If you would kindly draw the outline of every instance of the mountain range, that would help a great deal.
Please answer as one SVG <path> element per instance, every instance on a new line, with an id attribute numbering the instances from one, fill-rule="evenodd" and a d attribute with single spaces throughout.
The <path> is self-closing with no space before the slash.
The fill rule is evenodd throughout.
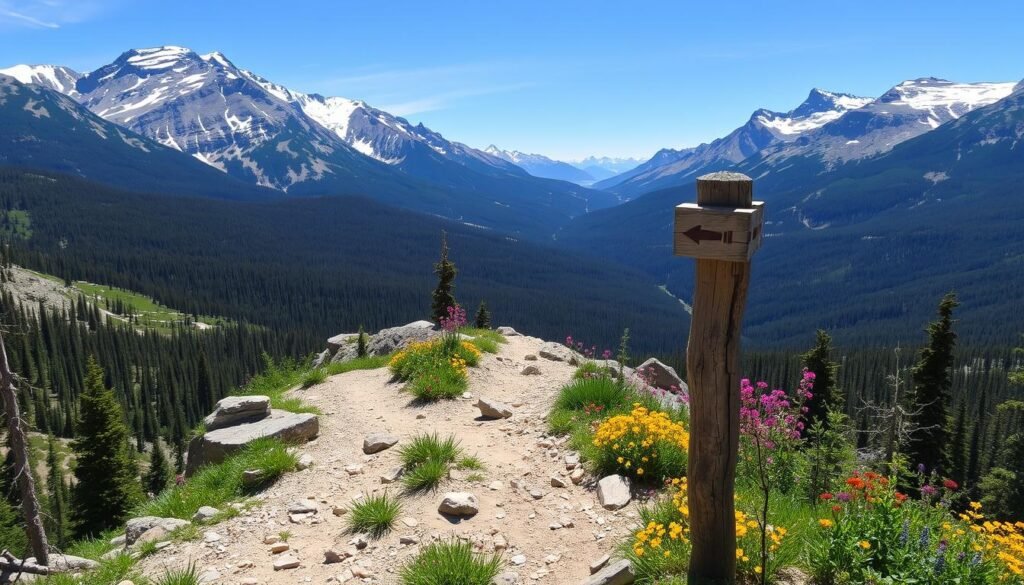
<path id="1" fill-rule="evenodd" d="M 201 55 L 181 46 L 128 50 L 112 62 L 84 75 L 57 66 L 14 66 L 0 73 L 66 95 L 90 112 L 131 132 L 184 154 L 240 180 L 293 195 L 362 195 L 392 204 L 506 232 L 541 237 L 578 214 L 617 203 L 616 196 L 565 182 L 536 178 L 508 161 L 444 138 L 441 134 L 354 100 L 296 92 L 236 66 L 220 52 Z M 58 171 L 67 168 L 64 163 L 38 156 L 29 162 L 15 153 L 0 153 L 10 161 Z"/>

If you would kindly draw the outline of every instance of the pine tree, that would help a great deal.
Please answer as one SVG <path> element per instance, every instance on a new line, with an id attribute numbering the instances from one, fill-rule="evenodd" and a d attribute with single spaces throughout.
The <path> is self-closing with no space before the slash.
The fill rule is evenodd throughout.
<path id="1" fill-rule="evenodd" d="M 815 346 L 801 356 L 801 364 L 815 374 L 813 389 L 813 397 L 807 404 L 809 410 L 806 416 L 805 434 L 816 422 L 821 421 L 827 428 L 828 422 L 827 411 L 832 410 L 842 413 L 844 408 L 843 399 L 837 388 L 838 363 L 831 361 L 832 339 L 825 330 L 817 330 Z"/>
<path id="2" fill-rule="evenodd" d="M 911 466 L 924 465 L 929 474 L 937 469 L 939 473 L 949 473 L 948 459 L 949 435 L 947 405 L 950 401 L 951 373 L 956 336 L 953 330 L 953 310 L 958 304 L 955 293 L 945 294 L 939 306 L 939 319 L 928 326 L 929 344 L 921 350 L 917 364 L 912 369 L 912 380 L 913 384 L 909 422 L 910 433 L 903 450 Z"/>
<path id="3" fill-rule="evenodd" d="M 431 316 L 434 323 L 440 323 L 442 318 L 448 318 L 447 309 L 458 305 L 454 296 L 454 282 L 457 272 L 455 265 L 448 258 L 448 249 L 446 232 L 442 231 L 441 250 L 440 260 L 434 265 L 434 271 L 438 278 L 438 284 L 432 294 Z"/>
<path id="4" fill-rule="evenodd" d="M 951 438 L 948 456 L 950 466 L 949 471 L 949 476 L 962 485 L 964 485 L 967 473 L 967 463 L 966 459 L 967 451 L 967 424 L 966 399 L 960 401 L 958 412 L 951 431 Z"/>
<path id="5" fill-rule="evenodd" d="M 130 436 L 121 407 L 113 392 L 104 385 L 104 372 L 93 357 L 88 360 L 84 392 L 81 396 L 80 417 L 77 426 L 78 436 L 72 444 L 76 457 L 75 475 L 77 480 L 73 493 L 73 510 L 76 534 L 80 536 L 96 535 L 107 529 L 122 525 L 132 508 L 140 501 L 142 496 L 138 476 L 138 469 L 130 448 Z"/>
<path id="6" fill-rule="evenodd" d="M 971 490 L 976 490 L 979 481 L 984 471 L 982 467 L 982 443 L 984 439 L 986 419 L 988 415 L 986 411 L 987 393 L 984 389 L 980 395 L 977 414 L 971 430 L 968 453 L 966 475 L 965 479 Z"/>
<path id="7" fill-rule="evenodd" d="M 481 301 L 475 317 L 475 327 L 481 329 L 490 329 L 491 325 L 491 317 L 485 301 Z"/>
<path id="8" fill-rule="evenodd" d="M 155 496 L 159 495 L 167 486 L 170 480 L 170 471 L 168 467 L 168 463 L 163 449 L 160 445 L 159 438 L 153 442 L 149 469 L 144 480 L 144 489 Z"/>
<path id="9" fill-rule="evenodd" d="M 0 496 L 0 544 L 0 548 L 7 549 L 16 556 L 23 558 L 28 551 L 28 542 L 24 526 L 19 511 L 4 498 Z"/>
<path id="10" fill-rule="evenodd" d="M 367 357 L 367 343 L 366 334 L 363 326 L 361 324 L 358 331 L 357 344 L 357 357 Z"/>
<path id="11" fill-rule="evenodd" d="M 62 465 L 62 461 L 58 459 L 55 446 L 56 440 L 51 436 L 49 440 L 47 459 L 48 472 L 47 477 L 48 513 L 46 528 L 49 539 L 59 547 L 63 548 L 67 541 L 67 512 L 66 487 Z"/>
<path id="12" fill-rule="evenodd" d="M 213 410 L 213 406 L 217 399 L 214 393 L 213 384 L 208 362 L 205 351 L 201 351 L 198 358 L 197 387 L 197 396 L 198 404 L 202 413 L 208 413 Z"/>

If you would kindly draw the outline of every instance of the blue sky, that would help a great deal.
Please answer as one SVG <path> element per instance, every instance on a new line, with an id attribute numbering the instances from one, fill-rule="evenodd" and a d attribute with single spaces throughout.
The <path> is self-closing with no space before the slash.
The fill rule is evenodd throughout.
<path id="1" fill-rule="evenodd" d="M 260 1 L 0 0 L 0 67 L 22 62 L 65 64 L 86 72 L 111 61 L 128 48 L 175 44 L 205 52 L 220 50 L 237 64 L 297 90 L 361 99 L 479 148 L 490 144 L 567 159 L 589 155 L 648 156 L 659 148 L 689 146 L 718 137 L 744 122 L 757 107 L 788 111 L 800 103 L 813 86 L 875 97 L 903 79 L 932 76 L 962 81 L 1009 81 L 1024 78 L 1024 49 L 1019 45 L 1024 8 L 1020 2 L 905 1 L 813 2 L 597 2 L 517 0 L 513 2 Z"/>

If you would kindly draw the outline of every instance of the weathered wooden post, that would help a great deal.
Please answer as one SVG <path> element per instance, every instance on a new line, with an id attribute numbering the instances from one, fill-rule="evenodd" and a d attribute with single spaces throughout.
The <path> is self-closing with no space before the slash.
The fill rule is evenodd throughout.
<path id="1" fill-rule="evenodd" d="M 690 523 L 692 550 L 688 578 L 690 584 L 732 583 L 735 579 L 735 550 L 734 485 L 739 443 L 739 371 L 741 325 L 750 277 L 750 259 L 762 241 L 763 202 L 752 202 L 752 180 L 742 173 L 720 172 L 699 177 L 697 181 L 697 203 L 677 205 L 675 212 L 674 255 L 696 257 L 696 274 L 691 326 L 687 351 L 687 370 L 690 393 L 690 439 L 688 472 Z"/>

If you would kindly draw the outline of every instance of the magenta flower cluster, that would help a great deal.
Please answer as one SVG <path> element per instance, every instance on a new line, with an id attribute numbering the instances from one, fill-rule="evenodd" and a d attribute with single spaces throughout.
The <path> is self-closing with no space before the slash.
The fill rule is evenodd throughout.
<path id="1" fill-rule="evenodd" d="M 466 316 L 466 311 L 460 306 L 456 305 L 447 307 L 447 311 L 448 317 L 440 317 L 440 324 L 443 329 L 448 332 L 453 332 L 457 331 L 466 325 L 467 321 Z"/>
<path id="2" fill-rule="evenodd" d="M 588 359 L 597 359 L 598 353 L 597 346 L 586 347 L 583 342 L 576 340 L 570 335 L 566 337 L 565 344 L 567 347 L 579 353 Z M 606 349 L 600 353 L 601 359 L 607 360 L 611 359 L 613 355 L 611 349 Z"/>
<path id="3" fill-rule="evenodd" d="M 762 381 L 752 384 L 749 379 L 742 379 L 741 384 L 740 433 L 762 440 L 762 446 L 772 449 L 776 441 L 788 439 L 795 440 L 800 439 L 804 426 L 803 416 L 809 411 L 805 403 L 813 397 L 812 390 L 816 374 L 804 368 L 801 381 L 793 396 L 780 389 L 768 390 L 768 384 Z"/>

